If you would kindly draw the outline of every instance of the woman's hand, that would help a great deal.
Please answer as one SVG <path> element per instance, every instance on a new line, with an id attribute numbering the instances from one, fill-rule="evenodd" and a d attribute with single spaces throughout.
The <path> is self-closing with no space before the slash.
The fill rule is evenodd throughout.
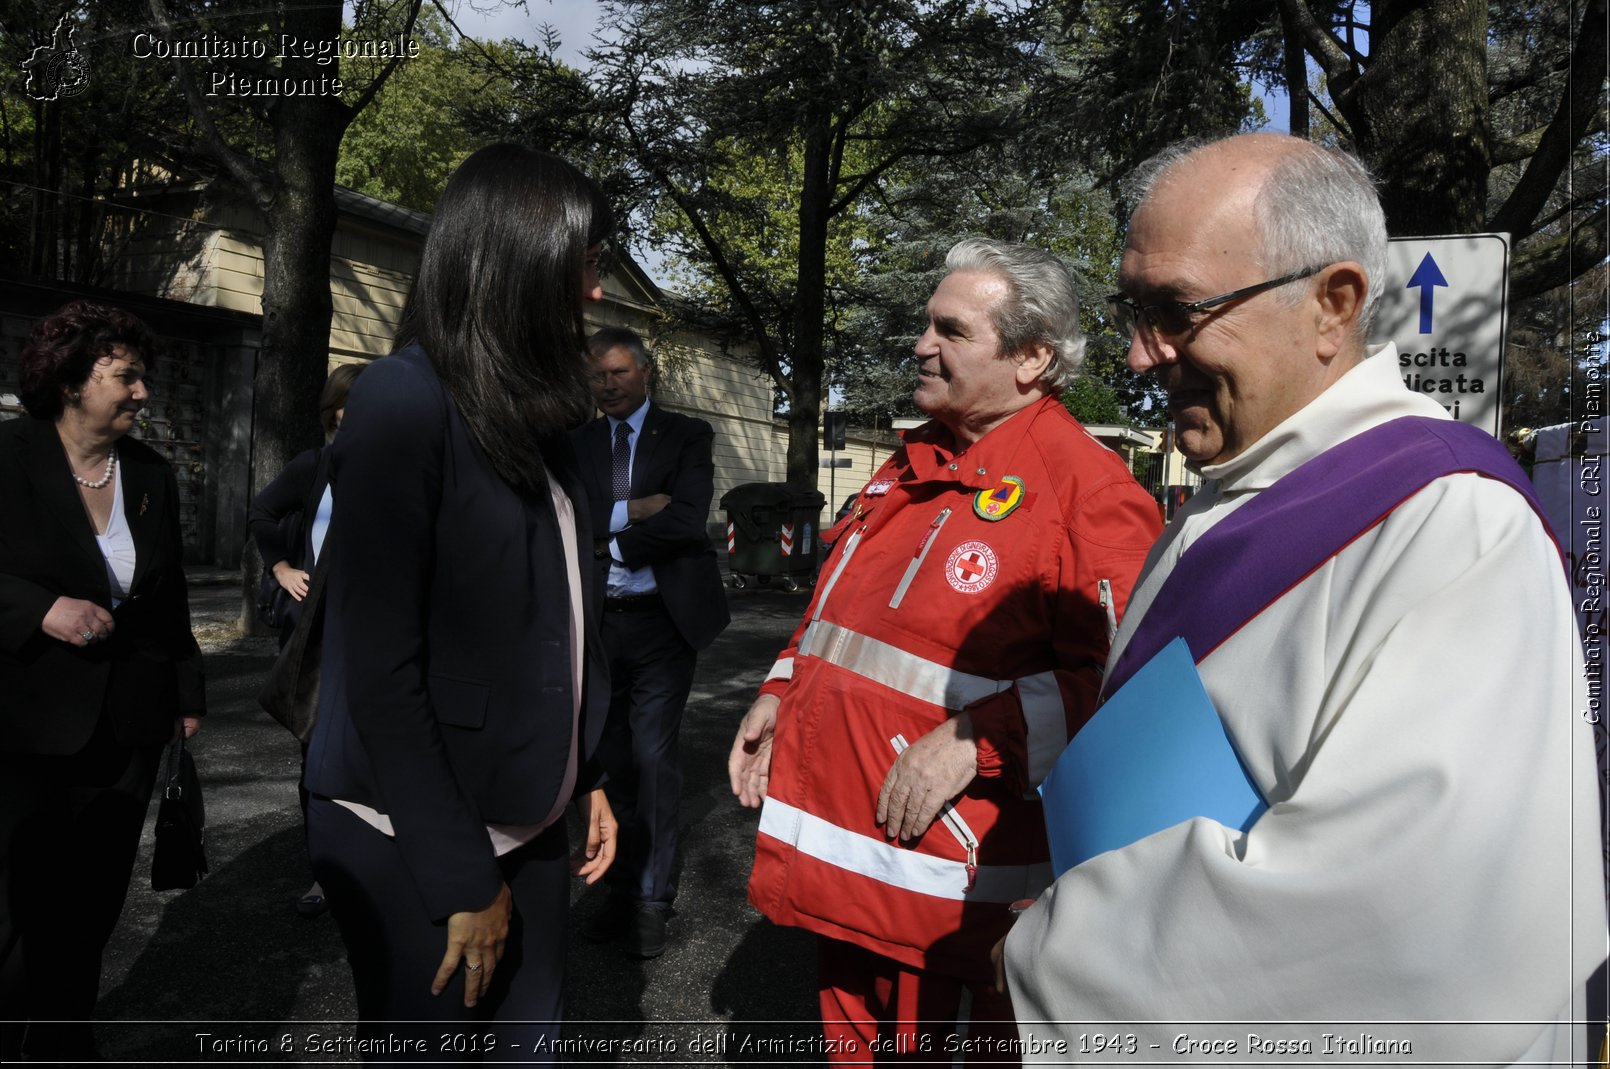
<path id="1" fill-rule="evenodd" d="M 309 587 L 310 577 L 308 572 L 290 565 L 288 561 L 282 560 L 273 565 L 271 570 L 278 584 L 298 602 L 305 600 Z"/>
<path id="2" fill-rule="evenodd" d="M 193 737 L 199 729 L 201 722 L 199 717 L 184 716 L 176 718 L 174 739 L 177 739 L 182 732 L 183 738 L 187 740 Z"/>
<path id="3" fill-rule="evenodd" d="M 512 895 L 506 883 L 500 883 L 498 894 L 489 906 L 479 911 L 454 913 L 448 918 L 446 952 L 431 987 L 431 995 L 440 995 L 462 960 L 466 971 L 464 1004 L 467 1008 L 475 1006 L 480 998 L 490 987 L 493 973 L 504 952 L 512 908 Z"/>
<path id="4" fill-rule="evenodd" d="M 63 596 L 56 599 L 41 624 L 41 630 L 50 637 L 75 646 L 84 647 L 109 636 L 116 627 L 111 612 L 95 602 Z"/>
<path id="5" fill-rule="evenodd" d="M 596 883 L 608 869 L 614 860 L 618 841 L 618 826 L 603 789 L 596 789 L 578 798 L 576 804 L 587 836 L 585 847 L 572 857 L 572 875 L 584 877 L 588 886 Z"/>

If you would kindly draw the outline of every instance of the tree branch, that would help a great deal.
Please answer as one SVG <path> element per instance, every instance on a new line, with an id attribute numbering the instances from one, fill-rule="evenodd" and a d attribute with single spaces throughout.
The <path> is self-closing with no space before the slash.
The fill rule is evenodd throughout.
<path id="1" fill-rule="evenodd" d="M 1610 251 L 1610 209 L 1602 205 L 1589 219 L 1550 241 L 1518 255 L 1510 273 L 1510 303 L 1512 308 L 1519 302 L 1566 284 L 1605 260 Z"/>
<path id="2" fill-rule="evenodd" d="M 217 127 L 184 63 L 177 56 L 172 60 L 176 76 L 192 116 L 201 128 L 208 148 L 265 215 L 272 209 L 274 197 L 272 191 L 259 174 L 250 159 L 230 146 Z M 167 39 L 174 39 L 174 30 L 165 0 L 148 0 L 148 8 L 155 23 Z"/>
<path id="3" fill-rule="evenodd" d="M 1324 101 L 1310 90 L 1307 98 L 1348 141 L 1354 141 L 1351 129 L 1348 123 L 1326 106 Z"/>
<path id="4" fill-rule="evenodd" d="M 356 100 L 350 105 L 343 105 L 348 123 L 371 103 L 384 84 L 404 59 L 400 52 L 388 60 L 380 71 L 360 93 Z M 410 0 L 408 13 L 401 34 L 404 39 L 411 37 L 423 0 Z"/>
<path id="5" fill-rule="evenodd" d="M 1607 0 L 1588 0 L 1582 26 L 1572 56 L 1570 78 L 1556 111 L 1520 179 L 1504 205 L 1489 220 L 1489 229 L 1521 236 L 1532 232 L 1533 224 L 1568 164 L 1574 149 L 1602 109 L 1602 88 L 1610 58 L 1607 54 Z"/>
<path id="6" fill-rule="evenodd" d="M 717 272 L 754 331 L 761 352 L 763 366 L 778 387 L 787 394 L 791 394 L 790 384 L 782 371 L 780 355 L 766 325 L 766 321 L 728 259 L 720 242 L 688 195 L 663 168 L 653 165 L 646 166 L 660 186 L 667 192 L 693 228 Z M 621 111 L 621 120 L 639 161 L 648 161 L 653 159 L 631 119 L 629 105 Z"/>
<path id="7" fill-rule="evenodd" d="M 1356 56 L 1338 42 L 1335 38 L 1315 16 L 1304 0 L 1279 0 L 1280 11 L 1288 28 L 1302 43 L 1324 73 L 1330 86 L 1333 98 L 1341 97 L 1357 79 Z"/>

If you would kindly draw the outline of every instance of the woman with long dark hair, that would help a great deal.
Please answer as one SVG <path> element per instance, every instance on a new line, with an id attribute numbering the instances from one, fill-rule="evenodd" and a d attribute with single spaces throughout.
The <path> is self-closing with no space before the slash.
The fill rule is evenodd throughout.
<path id="1" fill-rule="evenodd" d="M 596 642 L 595 602 L 579 553 L 593 544 L 566 430 L 588 415 L 582 303 L 601 299 L 596 257 L 613 218 L 597 186 L 558 156 L 502 143 L 476 151 L 451 178 L 438 204 L 393 354 L 372 364 L 350 393 L 342 430 L 329 450 L 337 509 L 325 544 L 330 560 L 319 714 L 306 768 L 310 854 L 347 946 L 369 1053 L 443 1060 L 484 1051 L 490 1035 L 500 1056 L 540 1061 L 558 1036 L 570 869 L 595 882 L 613 860 L 615 828 L 592 758 L 609 704 L 607 670 Z M 586 845 L 568 866 L 564 808 L 574 799 L 587 833 Z M 444 1033 L 475 1039 L 443 1050 Z M 465 1022 L 410 1029 L 394 1022 Z"/>

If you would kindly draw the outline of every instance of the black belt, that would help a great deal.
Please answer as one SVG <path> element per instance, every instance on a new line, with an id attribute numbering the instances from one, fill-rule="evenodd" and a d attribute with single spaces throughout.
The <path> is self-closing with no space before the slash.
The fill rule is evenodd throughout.
<path id="1" fill-rule="evenodd" d="M 643 594 L 605 597 L 605 608 L 606 612 L 645 612 L 663 609 L 663 600 L 659 592 Z"/>

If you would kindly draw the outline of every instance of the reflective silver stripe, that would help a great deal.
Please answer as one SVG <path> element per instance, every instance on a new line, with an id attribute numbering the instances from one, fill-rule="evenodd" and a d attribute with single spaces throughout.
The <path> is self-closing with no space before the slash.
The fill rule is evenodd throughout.
<path id="1" fill-rule="evenodd" d="M 1062 693 L 1054 672 L 1045 672 L 1017 680 L 1018 691 L 1026 728 L 1027 770 L 1028 783 L 1037 785 L 1043 781 L 1068 741 L 1066 716 Z"/>
<path id="2" fill-rule="evenodd" d="M 957 712 L 974 701 L 1009 689 L 1013 683 L 968 674 L 926 659 L 889 644 L 818 618 L 809 625 L 799 645 L 801 655 L 806 653 L 906 695 Z"/>
<path id="3" fill-rule="evenodd" d="M 787 658 L 779 658 L 774 664 L 766 677 L 766 681 L 783 680 L 792 679 L 794 660 L 791 656 Z"/>
<path id="4" fill-rule="evenodd" d="M 796 850 L 825 863 L 901 889 L 957 901 L 1003 903 L 1037 895 L 1052 883 L 1049 863 L 1024 866 L 978 866 L 974 891 L 965 891 L 968 881 L 965 863 L 926 856 L 908 848 L 846 830 L 771 797 L 764 801 L 758 831 L 793 846 Z"/>

